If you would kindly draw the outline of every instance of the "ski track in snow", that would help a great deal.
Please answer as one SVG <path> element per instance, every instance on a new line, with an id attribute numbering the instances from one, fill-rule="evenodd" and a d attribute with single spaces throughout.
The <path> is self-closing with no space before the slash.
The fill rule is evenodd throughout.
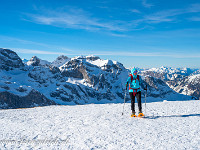
<path id="1" fill-rule="evenodd" d="M 163 102 L 147 103 L 146 118 L 131 118 L 130 115 L 131 112 L 130 107 L 130 103 L 125 103 L 124 115 L 122 115 L 123 104 L 94 104 L 70 106 L 50 106 L 25 109 L 20 109 L 0 110 L 0 140 L 25 140 L 30 140 L 34 141 L 47 139 L 50 140 L 54 139 L 65 140 L 67 139 L 66 143 L 49 144 L 19 143 L 0 143 L 0 150 L 23 149 L 59 149 L 68 150 L 72 149 L 83 150 L 88 149 L 92 150 L 96 149 L 121 150 L 132 150 L 134 149 L 149 150 L 153 149 L 158 150 L 170 150 L 172 149 L 181 150 L 185 149 L 194 150 L 200 149 L 200 101 L 165 101 Z M 143 103 L 143 112 L 145 112 L 145 106 Z"/>

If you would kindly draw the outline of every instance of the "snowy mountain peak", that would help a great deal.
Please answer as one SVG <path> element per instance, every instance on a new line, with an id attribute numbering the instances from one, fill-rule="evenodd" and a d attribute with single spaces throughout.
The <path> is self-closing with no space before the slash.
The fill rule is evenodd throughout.
<path id="1" fill-rule="evenodd" d="M 23 63 L 27 64 L 26 63 L 30 60 L 28 60 L 24 58 L 22 59 Z"/>
<path id="2" fill-rule="evenodd" d="M 28 66 L 49 66 L 50 65 L 50 61 L 49 63 L 48 61 L 39 59 L 37 56 L 33 56 L 27 63 Z"/>
<path id="3" fill-rule="evenodd" d="M 89 63 L 96 66 L 102 68 L 100 69 L 106 70 L 106 68 L 112 69 L 110 68 L 117 69 L 125 69 L 125 67 L 123 66 L 124 65 L 116 61 L 110 60 L 106 59 L 108 60 L 104 60 L 97 56 L 91 55 L 87 56 L 78 56 L 71 59 L 71 61 L 72 61 L 76 62 L 74 61 L 85 63 Z"/>
<path id="4" fill-rule="evenodd" d="M 95 65 L 101 68 L 101 69 L 106 71 L 107 69 L 107 71 L 111 69 L 111 70 L 115 69 L 113 70 L 123 70 L 126 68 L 123 66 L 124 65 L 116 61 L 110 60 L 107 59 L 107 60 L 100 59 L 98 56 L 89 56 L 85 57 L 88 59 L 86 61 L 91 64 Z"/>
<path id="5" fill-rule="evenodd" d="M 90 56 L 86 56 L 87 61 L 88 60 L 95 61 L 99 59 L 100 59 L 100 57 L 92 55 L 88 55 Z"/>
<path id="6" fill-rule="evenodd" d="M 0 68 L 3 69 L 8 70 L 6 71 L 11 70 L 14 68 L 19 68 L 24 66 L 24 65 L 22 61 L 18 55 L 13 51 L 9 49 L 1 48 L 0 49 Z"/>
<path id="7" fill-rule="evenodd" d="M 56 58 L 58 59 L 55 60 L 61 60 L 70 59 L 66 56 L 62 55 Z"/>
<path id="8" fill-rule="evenodd" d="M 4 57 L 11 60 L 21 60 L 19 56 L 13 51 L 9 49 L 1 48 L 0 49 L 0 54 L 1 58 Z"/>
<path id="9" fill-rule="evenodd" d="M 86 61 L 87 60 L 91 61 L 95 61 L 99 59 L 100 59 L 100 57 L 92 55 L 84 56 L 80 55 L 82 56 L 77 56 L 71 59 L 73 60 L 78 59 L 78 60 L 82 60 Z"/>
<path id="10" fill-rule="evenodd" d="M 69 61 L 72 60 L 66 56 L 62 55 L 58 57 L 57 58 L 57 59 L 51 63 L 52 66 L 59 67 L 63 65 Z"/>
<path id="11" fill-rule="evenodd" d="M 33 56 L 27 63 L 28 66 L 32 65 L 33 66 L 38 66 L 40 62 L 40 60 L 37 56 Z"/>

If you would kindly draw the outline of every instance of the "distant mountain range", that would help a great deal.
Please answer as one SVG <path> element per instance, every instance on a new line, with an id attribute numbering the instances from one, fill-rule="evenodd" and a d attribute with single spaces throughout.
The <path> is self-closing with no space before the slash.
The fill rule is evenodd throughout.
<path id="1" fill-rule="evenodd" d="M 46 61 L 34 56 L 28 61 L 24 59 L 23 60 L 12 50 L 0 48 L 0 108 L 17 108 L 41 106 L 56 104 L 76 105 L 77 104 L 102 103 L 119 103 L 123 102 L 125 91 L 125 84 L 129 74 L 130 70 L 126 68 L 120 62 L 109 60 L 103 60 L 96 56 L 78 56 L 73 58 L 69 58 L 66 56 L 59 56 L 55 61 L 51 62 Z M 198 98 L 200 89 L 200 70 L 196 69 L 183 68 L 183 69 L 160 67 L 162 68 L 143 69 L 139 69 L 139 73 L 143 79 L 142 90 L 142 98 L 144 98 L 145 92 L 143 92 L 144 86 L 148 85 L 148 91 L 147 96 L 148 102 L 166 100 L 186 100 Z M 130 100 L 127 95 L 127 100 Z"/>
<path id="2" fill-rule="evenodd" d="M 199 99 L 200 95 L 200 69 L 181 68 L 174 68 L 162 67 L 160 68 L 155 68 L 143 70 L 140 71 L 141 75 L 146 76 L 148 75 L 153 77 L 158 78 L 162 80 L 171 88 L 175 91 L 182 94 L 186 95 L 190 95 L 195 97 Z"/>

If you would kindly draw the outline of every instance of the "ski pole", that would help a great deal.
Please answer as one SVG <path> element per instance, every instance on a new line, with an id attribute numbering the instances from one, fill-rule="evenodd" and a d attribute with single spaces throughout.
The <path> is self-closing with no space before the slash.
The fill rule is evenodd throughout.
<path id="1" fill-rule="evenodd" d="M 125 93 L 124 100 L 123 110 L 122 115 L 124 114 L 124 110 L 125 102 L 126 95 L 127 91 L 126 93 L 127 89 L 125 89 Z"/>
<path id="2" fill-rule="evenodd" d="M 147 90 L 147 84 L 145 90 L 146 90 L 145 97 L 145 115 L 146 113 L 146 102 Z"/>

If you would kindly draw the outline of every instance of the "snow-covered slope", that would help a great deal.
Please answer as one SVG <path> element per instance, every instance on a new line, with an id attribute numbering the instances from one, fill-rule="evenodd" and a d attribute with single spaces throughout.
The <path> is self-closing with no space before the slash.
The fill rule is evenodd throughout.
<path id="1" fill-rule="evenodd" d="M 47 149 L 80 150 L 90 149 L 121 150 L 145 150 L 149 149 L 158 150 L 196 150 L 200 149 L 200 109 L 200 105 L 199 101 L 183 101 L 169 102 L 165 102 L 147 103 L 146 118 L 130 118 L 130 103 L 125 104 L 125 111 L 123 116 L 121 115 L 123 104 L 103 104 L 99 105 L 95 104 L 70 106 L 49 106 L 25 109 L 5 110 L 0 110 L 0 143 L 0 150 L 15 149 Z"/>

